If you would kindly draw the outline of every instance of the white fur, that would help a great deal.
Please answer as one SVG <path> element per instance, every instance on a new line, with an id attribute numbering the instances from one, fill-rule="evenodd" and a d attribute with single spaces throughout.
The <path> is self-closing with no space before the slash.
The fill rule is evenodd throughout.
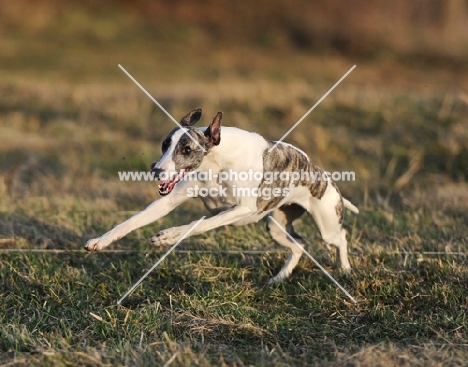
<path id="1" fill-rule="evenodd" d="M 172 140 L 174 143 L 170 145 L 169 149 L 165 152 L 155 167 L 156 168 L 162 169 L 169 173 L 175 172 L 176 171 L 175 166 L 175 164 L 172 158 L 173 156 L 174 151 L 177 144 L 176 143 L 185 132 L 187 130 L 183 128 L 175 132 L 173 136 L 172 135 Z"/>

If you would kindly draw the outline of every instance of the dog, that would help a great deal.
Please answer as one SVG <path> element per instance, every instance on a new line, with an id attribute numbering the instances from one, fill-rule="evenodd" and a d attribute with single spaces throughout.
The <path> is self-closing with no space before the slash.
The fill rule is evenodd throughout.
<path id="1" fill-rule="evenodd" d="M 305 212 L 310 214 L 327 246 L 332 245 L 337 248 L 337 263 L 345 272 L 350 270 L 347 247 L 346 232 L 342 227 L 345 208 L 359 214 L 358 208 L 342 196 L 336 184 L 325 177 L 323 170 L 312 163 L 304 152 L 287 143 L 268 141 L 259 134 L 232 127 L 221 127 L 223 112 L 217 113 L 208 127 L 197 128 L 193 125 L 202 117 L 202 108 L 196 108 L 185 115 L 180 121 L 180 126 L 172 130 L 162 142 L 162 158 L 150 166 L 155 178 L 159 180 L 159 192 L 162 196 L 146 208 L 101 236 L 88 241 L 84 247 L 89 251 L 101 250 L 130 232 L 158 220 L 191 197 L 199 197 L 212 216 L 200 222 L 189 235 L 196 235 L 226 225 L 238 226 L 256 222 L 267 216 L 267 229 L 275 241 L 291 250 L 291 254 L 278 274 L 269 280 L 269 284 L 282 281 L 288 278 L 298 263 L 303 251 L 300 247 L 306 244 L 305 239 L 294 231 L 293 222 Z M 158 246 L 175 244 L 193 227 L 194 223 L 163 230 L 150 239 L 152 244 Z M 309 173 L 311 177 L 298 177 L 298 172 Z M 267 180 L 266 172 L 279 174 Z M 211 178 L 201 174 L 208 172 L 212 174 Z"/>

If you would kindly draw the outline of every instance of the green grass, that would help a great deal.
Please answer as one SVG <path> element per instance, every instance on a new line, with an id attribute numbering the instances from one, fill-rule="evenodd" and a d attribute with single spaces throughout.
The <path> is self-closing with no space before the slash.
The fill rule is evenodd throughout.
<path id="1" fill-rule="evenodd" d="M 87 254 L 82 248 L 87 239 L 100 235 L 159 197 L 155 183 L 119 182 L 117 171 L 147 169 L 160 155 L 160 142 L 174 125 L 116 66 L 121 63 L 177 118 L 196 106 L 204 107 L 203 126 L 218 109 L 224 111 L 224 122 L 277 140 L 314 104 L 355 61 L 337 57 L 316 57 L 306 52 L 222 46 L 212 50 L 195 28 L 176 28 L 162 24 L 146 28 L 145 23 L 124 14 L 73 12 L 58 16 L 32 38 L 29 26 L 12 25 L 5 33 L 9 54 L 0 61 L 0 292 L 0 362 L 10 366 L 28 365 L 65 366 L 137 365 L 206 366 L 218 365 L 253 366 L 321 365 L 326 366 L 464 366 L 468 357 L 468 258 L 468 208 L 466 160 L 468 156 L 467 105 L 464 100 L 463 72 L 453 76 L 446 70 L 405 68 L 405 65 L 364 62 L 286 139 L 307 152 L 316 163 L 328 170 L 356 171 L 356 182 L 340 182 L 341 192 L 361 209 L 359 216 L 347 215 L 344 223 L 349 233 L 352 273 L 346 276 L 333 268 L 334 256 L 324 247 L 310 218 L 301 218 L 295 229 L 309 240 L 308 250 L 360 302 L 355 306 L 305 256 L 286 283 L 266 287 L 267 280 L 278 272 L 287 257 L 271 240 L 262 223 L 239 228 L 223 228 L 186 240 L 119 307 L 116 302 L 168 249 L 152 249 L 147 240 L 161 229 L 192 222 L 205 214 L 200 203 L 187 203 L 159 221 L 128 235 L 109 248 L 124 251 Z M 153 30 L 165 37 L 154 41 Z M 399 78 L 385 76 L 389 69 Z"/>
<path id="2" fill-rule="evenodd" d="M 171 255 L 120 307 L 116 305 L 117 299 L 161 256 L 155 253 L 105 254 L 88 255 L 83 253 L 39 254 L 3 254 L 1 262 L 2 291 L 1 346 L 6 358 L 13 356 L 47 360 L 52 366 L 75 361 L 77 351 L 95 357 L 103 363 L 127 364 L 143 362 L 162 364 L 177 351 L 176 366 L 218 364 L 222 359 L 231 364 L 239 360 L 256 365 L 284 362 L 291 365 L 299 362 L 335 365 L 338 354 L 352 355 L 372 346 L 388 349 L 390 345 L 404 350 L 432 345 L 432 353 L 443 346 L 456 352 L 466 348 L 467 336 L 467 281 L 466 260 L 455 261 L 451 258 L 410 258 L 404 260 L 384 254 L 367 256 L 363 261 L 354 261 L 355 271 L 352 276 L 339 276 L 338 280 L 360 301 L 355 307 L 315 268 L 304 260 L 290 282 L 265 288 L 265 282 L 281 265 L 285 255 L 204 255 L 187 253 Z M 392 361 L 399 356 L 388 356 Z"/>

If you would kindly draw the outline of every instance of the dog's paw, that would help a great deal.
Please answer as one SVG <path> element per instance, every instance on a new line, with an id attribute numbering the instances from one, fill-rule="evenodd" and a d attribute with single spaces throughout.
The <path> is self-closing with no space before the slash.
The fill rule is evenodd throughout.
<path id="1" fill-rule="evenodd" d="M 277 276 L 274 277 L 268 280 L 267 285 L 267 286 L 271 286 L 270 285 L 283 282 L 287 277 L 281 277 L 277 275 Z"/>
<path id="2" fill-rule="evenodd" d="M 350 267 L 346 267 L 344 268 L 340 268 L 338 269 L 338 273 L 342 276 L 351 276 L 352 274 L 352 268 Z"/>
<path id="3" fill-rule="evenodd" d="M 269 286 L 273 284 L 279 282 L 273 278 L 271 278 L 267 281 L 266 286 Z"/>
<path id="4" fill-rule="evenodd" d="M 96 239 L 92 239 L 88 240 L 85 246 L 85 249 L 90 252 L 102 250 L 101 249 L 104 247 L 100 238 L 94 238 Z"/>
<path id="5" fill-rule="evenodd" d="M 161 231 L 154 236 L 150 239 L 152 245 L 160 247 L 160 246 L 164 246 L 171 245 L 175 243 L 180 239 L 181 235 L 181 231 L 177 229 L 173 228 Z"/>

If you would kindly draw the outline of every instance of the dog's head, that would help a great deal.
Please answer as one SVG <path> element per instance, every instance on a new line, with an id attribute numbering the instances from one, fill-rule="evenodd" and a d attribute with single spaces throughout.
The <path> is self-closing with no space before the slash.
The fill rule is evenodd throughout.
<path id="1" fill-rule="evenodd" d="M 159 161 L 151 164 L 151 169 L 160 180 L 159 187 L 159 194 L 164 195 L 169 194 L 186 173 L 197 170 L 200 166 L 206 154 L 215 146 L 219 145 L 220 141 L 220 132 L 221 128 L 222 112 L 218 112 L 214 117 L 210 125 L 204 130 L 192 126 L 201 118 L 202 112 L 202 108 L 196 108 L 188 113 L 181 119 L 180 124 L 182 128 L 178 127 L 171 131 L 162 143 L 162 151 L 163 155 Z"/>

